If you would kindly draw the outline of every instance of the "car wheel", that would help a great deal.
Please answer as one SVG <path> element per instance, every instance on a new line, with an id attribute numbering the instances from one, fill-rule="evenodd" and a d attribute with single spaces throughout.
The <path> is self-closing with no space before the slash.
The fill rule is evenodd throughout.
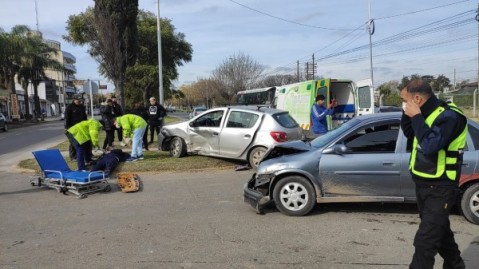
<path id="1" fill-rule="evenodd" d="M 479 183 L 478 183 L 471 185 L 467 188 L 462 197 L 461 202 L 461 210 L 465 218 L 469 221 L 475 224 L 479 224 Z"/>
<path id="2" fill-rule="evenodd" d="M 274 188 L 273 195 L 273 199 L 278 210 L 286 215 L 293 216 L 302 216 L 310 212 L 314 207 L 316 203 L 316 199 L 314 188 L 308 180 L 300 176 L 291 176 L 281 179 Z"/>
<path id="3" fill-rule="evenodd" d="M 177 158 L 182 157 L 186 155 L 186 146 L 185 142 L 182 138 L 178 137 L 175 137 L 171 140 L 170 145 L 170 150 L 169 152 L 171 157 L 173 157 Z"/>
<path id="4" fill-rule="evenodd" d="M 8 127 L 6 123 L 5 124 L 3 128 L 3 131 L 6 132 L 8 131 Z"/>
<path id="5" fill-rule="evenodd" d="M 255 147 L 250 153 L 248 158 L 250 165 L 253 169 L 256 169 L 260 162 L 267 149 L 264 147 Z"/>

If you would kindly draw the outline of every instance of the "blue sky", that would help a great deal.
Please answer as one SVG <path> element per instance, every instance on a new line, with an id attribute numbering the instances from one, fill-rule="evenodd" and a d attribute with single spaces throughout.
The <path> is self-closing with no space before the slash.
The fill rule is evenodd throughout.
<path id="1" fill-rule="evenodd" d="M 370 77 L 369 48 L 369 37 L 367 32 L 368 10 L 368 0 L 336 0 L 322 1 L 294 0 L 160 0 L 160 17 L 170 19 L 178 32 L 184 33 L 187 41 L 191 43 L 194 51 L 192 61 L 179 68 L 179 78 L 176 82 L 177 86 L 211 76 L 212 71 L 224 61 L 238 53 L 244 53 L 266 68 L 265 74 L 295 74 L 298 60 L 302 71 L 306 62 L 312 61 L 313 52 L 318 66 L 317 76 L 358 80 Z M 373 49 L 374 82 L 376 86 L 390 80 L 398 80 L 411 74 L 434 75 L 444 74 L 453 81 L 455 73 L 457 82 L 467 79 L 476 80 L 478 65 L 478 26 L 475 19 L 478 1 L 456 0 L 371 0 L 371 16 L 375 21 L 375 32 L 372 37 Z M 88 0 L 69 1 L 59 0 L 37 0 L 38 8 L 39 27 L 45 38 L 61 41 L 63 49 L 75 55 L 77 59 L 77 77 L 83 79 L 101 79 L 97 71 L 97 63 L 86 53 L 87 47 L 75 47 L 62 40 L 68 15 L 81 13 L 95 2 Z M 13 25 L 24 24 L 36 29 L 34 0 L 1 0 L 0 26 L 8 32 Z M 157 0 L 139 0 L 140 8 L 157 13 Z"/>

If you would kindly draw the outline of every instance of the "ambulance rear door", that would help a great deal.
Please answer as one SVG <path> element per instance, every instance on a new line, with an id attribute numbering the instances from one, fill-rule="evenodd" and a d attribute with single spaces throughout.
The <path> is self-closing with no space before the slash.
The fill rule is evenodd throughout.
<path id="1" fill-rule="evenodd" d="M 372 81 L 371 79 L 364 79 L 366 80 L 361 80 L 356 82 L 356 96 L 355 94 L 356 100 L 355 99 L 356 104 L 356 112 L 357 116 L 374 113 L 374 92 L 373 88 Z"/>

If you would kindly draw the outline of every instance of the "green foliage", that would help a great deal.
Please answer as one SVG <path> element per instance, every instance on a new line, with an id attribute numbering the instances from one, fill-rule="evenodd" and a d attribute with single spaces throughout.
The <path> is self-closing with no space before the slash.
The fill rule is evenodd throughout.
<path id="1" fill-rule="evenodd" d="M 395 92 L 390 94 L 386 96 L 385 95 L 384 101 L 384 105 L 389 106 L 401 106 L 402 101 L 398 92 Z"/>
<path id="2" fill-rule="evenodd" d="M 68 35 L 63 38 L 73 44 L 82 45 L 89 45 L 89 54 L 99 62 L 99 72 L 112 80 L 115 85 L 117 95 L 120 101 L 124 106 L 124 95 L 125 73 L 128 66 L 133 66 L 136 62 L 137 50 L 138 52 L 137 39 L 138 35 L 137 28 L 138 0 L 132 0 L 128 1 L 120 0 L 95 0 L 95 8 L 88 8 L 86 11 L 79 14 L 70 16 L 67 22 L 67 27 Z"/>
<path id="3" fill-rule="evenodd" d="M 149 97 L 154 96 L 159 100 L 158 91 L 159 87 L 157 33 L 157 23 L 156 16 L 150 12 L 140 11 L 138 17 L 138 37 L 139 51 L 136 65 L 127 69 L 127 82 L 125 86 L 125 93 L 129 104 L 140 101 L 146 101 Z M 171 90 L 172 81 L 178 78 L 177 66 L 182 66 L 184 62 L 189 62 L 192 58 L 192 51 L 191 44 L 185 41 L 184 34 L 175 32 L 175 27 L 172 25 L 170 20 L 164 19 L 160 19 L 161 26 L 162 50 L 162 69 L 164 96 L 166 100 L 172 97 L 172 88 Z M 128 99 L 133 97 L 133 101 Z M 140 91 L 139 93 L 134 91 Z"/>

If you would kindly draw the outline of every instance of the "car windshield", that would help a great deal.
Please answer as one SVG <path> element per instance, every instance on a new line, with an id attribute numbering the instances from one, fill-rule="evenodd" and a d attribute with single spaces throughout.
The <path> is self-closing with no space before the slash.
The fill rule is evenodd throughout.
<path id="1" fill-rule="evenodd" d="M 195 108 L 196 113 L 197 112 L 202 111 L 206 111 L 206 108 Z"/>
<path id="2" fill-rule="evenodd" d="M 360 120 L 356 119 L 352 119 L 343 124 L 336 128 L 319 137 L 318 137 L 312 141 L 311 140 L 311 145 L 316 148 L 321 148 L 328 144 L 330 141 L 336 138 L 341 134 L 348 130 L 359 123 Z"/>

